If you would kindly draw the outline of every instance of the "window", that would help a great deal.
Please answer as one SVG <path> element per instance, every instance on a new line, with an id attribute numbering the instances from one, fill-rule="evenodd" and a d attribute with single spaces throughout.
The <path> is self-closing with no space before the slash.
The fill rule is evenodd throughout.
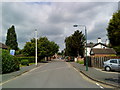
<path id="1" fill-rule="evenodd" d="M 110 63 L 117 63 L 117 60 L 110 60 Z"/>
<path id="2" fill-rule="evenodd" d="M 118 60 L 119 62 L 120 65 L 120 59 Z"/>

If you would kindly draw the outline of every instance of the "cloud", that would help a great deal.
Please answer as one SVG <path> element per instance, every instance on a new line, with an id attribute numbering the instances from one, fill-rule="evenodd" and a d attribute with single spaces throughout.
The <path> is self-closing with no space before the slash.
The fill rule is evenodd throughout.
<path id="1" fill-rule="evenodd" d="M 80 29 L 78 30 L 82 30 L 84 29 L 80 27 L 78 28 L 73 28 L 73 24 L 83 24 L 87 26 L 88 36 L 88 41 L 93 42 L 95 42 L 98 37 L 98 36 L 103 38 L 103 40 L 107 38 L 106 33 L 107 35 L 106 28 L 111 17 L 114 12 L 118 9 L 117 5 L 119 5 L 115 2 L 41 2 L 10 2 L 5 2 L 7 3 L 2 3 L 2 16 L 1 16 L 3 20 L 2 23 L 2 42 L 5 42 L 7 30 L 11 25 L 15 25 L 16 31 L 18 38 L 19 47 L 22 48 L 25 44 L 28 41 L 35 36 L 34 33 L 35 29 L 39 30 L 38 31 L 38 37 L 43 36 L 44 36 L 48 37 L 49 40 L 54 41 L 60 46 L 60 50 L 64 49 L 64 38 L 74 33 L 75 30 Z"/>

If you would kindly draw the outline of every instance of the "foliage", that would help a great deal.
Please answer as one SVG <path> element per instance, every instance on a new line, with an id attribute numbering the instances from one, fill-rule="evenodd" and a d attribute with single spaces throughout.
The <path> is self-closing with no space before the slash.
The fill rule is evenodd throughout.
<path id="1" fill-rule="evenodd" d="M 2 54 L 2 69 L 2 73 L 7 73 L 19 70 L 20 69 L 19 66 L 19 62 L 17 58 L 16 57 L 9 54 L 9 51 L 5 50 L 2 50 L 2 53 L 1 52 L 0 54 Z"/>
<path id="2" fill-rule="evenodd" d="M 28 63 L 34 63 L 35 61 L 35 57 L 17 57 L 17 58 L 19 61 L 20 62 L 25 59 L 26 59 L 30 62 Z"/>
<path id="3" fill-rule="evenodd" d="M 17 36 L 15 32 L 15 28 L 12 24 L 12 27 L 8 29 L 6 40 L 6 42 L 5 42 L 8 47 L 9 45 L 10 49 L 18 50 Z"/>
<path id="4" fill-rule="evenodd" d="M 68 56 L 77 56 L 81 55 L 83 58 L 84 54 L 84 50 L 85 40 L 84 34 L 83 36 L 82 32 L 78 32 L 80 31 L 78 30 L 74 32 L 75 33 L 65 39 L 66 48 L 65 49 L 65 54 Z"/>
<path id="5" fill-rule="evenodd" d="M 108 36 L 110 43 L 111 47 L 112 47 L 116 50 L 117 54 L 119 54 L 120 56 L 120 11 L 117 11 L 117 12 L 113 14 L 112 19 L 110 19 L 109 24 L 107 29 L 108 35 Z"/>
<path id="6" fill-rule="evenodd" d="M 21 62 L 21 65 L 25 65 L 29 66 L 29 60 L 25 59 L 24 58 Z"/>
<path id="7" fill-rule="evenodd" d="M 82 64 L 84 64 L 84 61 L 82 60 L 78 61 L 80 60 L 77 60 L 77 63 Z"/>
<path id="8" fill-rule="evenodd" d="M 51 41 L 48 40 L 47 37 L 41 37 L 37 40 L 37 44 L 38 48 L 37 46 L 38 53 L 36 54 L 38 54 L 38 58 L 41 59 L 43 59 L 45 57 L 53 56 L 54 54 L 58 52 L 59 47 L 55 42 Z M 24 55 L 29 56 L 35 56 L 35 38 L 33 38 L 33 40 L 32 38 L 30 42 L 26 42 L 26 43 L 23 50 L 22 50 Z"/>

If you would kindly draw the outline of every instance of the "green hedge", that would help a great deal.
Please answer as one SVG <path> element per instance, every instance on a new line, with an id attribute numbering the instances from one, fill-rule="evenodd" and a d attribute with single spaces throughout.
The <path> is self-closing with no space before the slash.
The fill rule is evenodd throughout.
<path id="1" fill-rule="evenodd" d="M 2 73 L 7 73 L 19 70 L 20 69 L 19 64 L 19 62 L 17 58 L 16 57 L 9 54 L 9 51 L 5 50 L 2 50 L 2 53 L 1 52 L 0 54 L 2 54 L 2 69 Z"/>
<path id="2" fill-rule="evenodd" d="M 21 62 L 21 65 L 24 65 L 29 66 L 29 61 L 27 59 L 23 59 Z"/>
<path id="3" fill-rule="evenodd" d="M 20 62 L 22 62 L 22 60 L 26 60 L 25 59 L 29 61 L 29 63 L 34 63 L 35 61 L 35 57 L 17 57 Z"/>

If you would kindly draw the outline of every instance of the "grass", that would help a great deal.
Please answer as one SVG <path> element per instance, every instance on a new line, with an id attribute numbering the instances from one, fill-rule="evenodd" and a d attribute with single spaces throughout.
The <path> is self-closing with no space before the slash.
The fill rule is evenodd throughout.
<path id="1" fill-rule="evenodd" d="M 77 61 L 77 63 L 82 64 L 84 64 L 84 61 L 82 59 L 81 61 Z"/>

